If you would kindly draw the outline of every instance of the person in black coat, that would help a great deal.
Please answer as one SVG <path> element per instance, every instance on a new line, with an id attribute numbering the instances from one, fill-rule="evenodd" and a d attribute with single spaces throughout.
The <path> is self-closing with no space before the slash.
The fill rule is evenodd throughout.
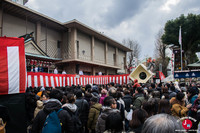
<path id="1" fill-rule="evenodd" d="M 63 109 L 67 111 L 68 111 L 68 112 L 70 115 L 72 119 L 74 127 L 73 132 L 74 133 L 81 133 L 81 130 L 82 124 L 79 118 L 78 109 L 76 105 L 75 104 L 75 97 L 73 93 L 69 93 L 68 95 L 67 93 L 67 97 L 66 101 L 67 103 L 62 106 Z"/>
<path id="2" fill-rule="evenodd" d="M 130 95 L 130 91 L 129 90 L 125 90 L 124 93 L 124 97 L 122 98 L 125 104 L 125 111 L 126 113 L 130 112 L 131 106 L 133 102 L 133 97 Z M 129 122 L 126 118 L 125 120 L 125 131 L 128 131 L 129 127 Z"/>
<path id="3" fill-rule="evenodd" d="M 42 129 L 47 116 L 49 114 L 53 111 L 57 111 L 60 110 L 62 105 L 60 101 L 62 100 L 63 94 L 60 90 L 56 89 L 55 89 L 51 91 L 49 97 L 50 95 L 50 98 L 46 103 L 43 110 L 40 111 L 37 115 L 33 122 L 32 128 L 32 132 L 30 133 L 37 133 L 41 132 Z M 61 123 L 62 123 L 62 131 L 63 133 L 65 132 L 69 133 L 73 132 L 73 124 L 71 118 L 69 114 L 66 110 L 61 110 L 58 115 L 59 118 Z"/>
<path id="4" fill-rule="evenodd" d="M 130 91 L 129 90 L 125 90 L 124 93 L 124 95 L 122 99 L 124 101 L 125 105 L 125 109 L 128 113 L 130 110 L 131 106 L 133 102 L 133 97 L 130 95 Z"/>
<path id="5" fill-rule="evenodd" d="M 86 130 L 87 130 L 87 125 L 89 110 L 89 106 L 88 102 L 84 99 L 83 100 L 83 95 L 81 90 L 78 90 L 76 93 L 76 99 L 75 103 L 78 108 L 79 117 L 82 123 L 82 127 L 83 125 L 82 130 L 84 130 L 81 132 L 85 132 L 83 131 Z M 88 131 L 85 131 L 86 132 Z"/>

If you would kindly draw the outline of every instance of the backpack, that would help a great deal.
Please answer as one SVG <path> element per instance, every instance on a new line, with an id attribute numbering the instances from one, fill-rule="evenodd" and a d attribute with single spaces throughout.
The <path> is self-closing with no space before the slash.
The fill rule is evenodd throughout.
<path id="1" fill-rule="evenodd" d="M 120 132 L 123 130 L 123 118 L 122 118 L 120 113 L 118 112 L 112 112 L 106 117 L 105 126 L 107 131 L 108 129 L 108 132 L 113 132 L 111 133 Z"/>
<path id="2" fill-rule="evenodd" d="M 51 112 L 46 118 L 44 125 L 42 129 L 42 133 L 62 133 L 61 124 L 59 119 L 58 116 L 59 112 L 63 109 L 60 109 L 60 110 L 56 112 L 56 111 Z"/>
<path id="3" fill-rule="evenodd" d="M 70 109 L 66 108 L 65 108 L 68 112 L 70 115 L 74 125 L 73 124 L 74 128 L 74 133 L 78 133 L 81 132 L 82 124 L 81 119 L 80 121 L 78 110 L 77 110 L 74 112 L 73 113 Z"/>

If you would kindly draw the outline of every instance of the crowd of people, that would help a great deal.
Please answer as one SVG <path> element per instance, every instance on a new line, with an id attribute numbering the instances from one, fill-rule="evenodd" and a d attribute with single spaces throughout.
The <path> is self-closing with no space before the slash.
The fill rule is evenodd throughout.
<path id="1" fill-rule="evenodd" d="M 31 88 L 32 87 L 27 88 L 26 97 L 27 123 L 27 130 L 31 133 L 40 133 L 44 128 L 46 120 L 50 113 L 54 111 L 57 112 L 61 127 L 61 131 L 64 133 L 102 133 L 111 132 L 116 133 L 120 132 L 149 133 L 168 132 L 172 133 L 177 131 L 186 132 L 182 125 L 183 118 L 188 116 L 196 120 L 191 122 L 193 123 L 190 129 L 197 130 L 200 118 L 200 96 L 198 87 L 194 84 L 189 85 L 173 83 L 162 84 L 162 83 L 157 84 L 153 83 L 145 84 L 139 84 L 136 79 L 135 82 L 131 84 L 126 84 L 122 85 L 118 84 L 110 83 L 106 85 L 93 85 L 89 84 L 85 86 L 69 86 L 58 88 L 45 87 Z"/>

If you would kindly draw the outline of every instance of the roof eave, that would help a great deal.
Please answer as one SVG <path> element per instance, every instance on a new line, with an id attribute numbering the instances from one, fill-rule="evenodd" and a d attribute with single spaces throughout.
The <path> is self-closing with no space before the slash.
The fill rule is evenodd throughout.
<path id="1" fill-rule="evenodd" d="M 88 61 L 77 59 L 67 59 L 65 60 L 64 60 L 57 62 L 58 64 L 63 63 L 75 62 L 79 62 L 88 64 L 93 65 L 105 67 L 115 69 L 120 69 L 120 67 L 106 64 L 99 63 Z"/>
<path id="2" fill-rule="evenodd" d="M 43 14 L 29 8 L 23 5 L 17 3 L 10 0 L 3 0 L 4 5 L 5 4 L 8 4 L 9 6 L 9 4 L 14 7 L 19 8 L 27 12 L 26 13 L 26 14 L 23 15 L 31 14 L 37 16 L 36 18 L 38 18 L 38 20 L 42 20 L 46 21 L 45 20 L 55 24 L 61 28 L 64 29 L 65 27 L 62 22 L 58 21 L 57 20 L 47 16 Z"/>

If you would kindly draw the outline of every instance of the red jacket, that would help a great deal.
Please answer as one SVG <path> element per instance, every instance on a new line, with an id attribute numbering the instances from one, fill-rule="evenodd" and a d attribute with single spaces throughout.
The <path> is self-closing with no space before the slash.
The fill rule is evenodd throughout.
<path id="1" fill-rule="evenodd" d="M 139 84 L 137 79 L 135 79 L 134 82 L 133 88 L 141 87 L 140 84 Z"/>

